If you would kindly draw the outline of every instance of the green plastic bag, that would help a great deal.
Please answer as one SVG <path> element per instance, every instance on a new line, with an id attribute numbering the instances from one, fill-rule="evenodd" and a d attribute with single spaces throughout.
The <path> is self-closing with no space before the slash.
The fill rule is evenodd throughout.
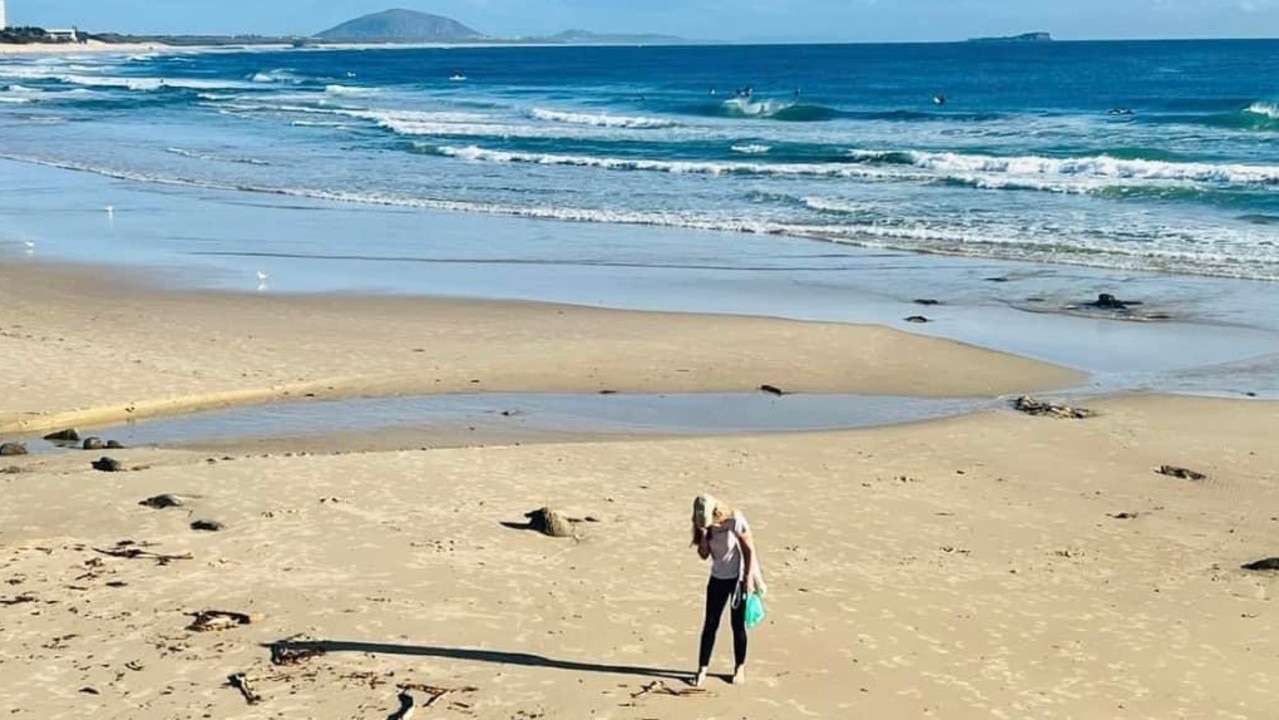
<path id="1" fill-rule="evenodd" d="M 766 614 L 762 599 L 758 594 L 752 593 L 746 599 L 745 617 L 746 627 L 749 629 L 756 627 L 764 620 Z"/>

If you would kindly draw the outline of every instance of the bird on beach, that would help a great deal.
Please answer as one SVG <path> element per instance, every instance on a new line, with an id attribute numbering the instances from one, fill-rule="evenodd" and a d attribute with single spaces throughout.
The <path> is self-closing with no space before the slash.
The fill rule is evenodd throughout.
<path id="1" fill-rule="evenodd" d="M 264 272 L 259 270 L 256 274 L 258 279 L 260 283 L 265 283 L 269 279 L 269 275 Z"/>
<path id="2" fill-rule="evenodd" d="M 109 219 L 114 219 L 114 205 L 109 205 L 105 207 L 105 211 Z"/>
<path id="3" fill-rule="evenodd" d="M 27 254 L 31 254 L 34 252 L 36 245 L 33 241 L 24 241 L 25 250 Z"/>

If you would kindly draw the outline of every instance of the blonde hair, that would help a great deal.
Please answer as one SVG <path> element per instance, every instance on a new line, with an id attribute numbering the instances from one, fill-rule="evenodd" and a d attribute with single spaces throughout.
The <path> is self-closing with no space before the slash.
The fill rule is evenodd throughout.
<path id="1" fill-rule="evenodd" d="M 692 543 L 697 544 L 701 541 L 703 533 L 711 526 L 722 522 L 733 516 L 735 510 L 729 505 L 708 494 L 703 494 L 696 497 L 693 503 L 693 513 L 692 517 L 693 529 L 693 536 Z"/>

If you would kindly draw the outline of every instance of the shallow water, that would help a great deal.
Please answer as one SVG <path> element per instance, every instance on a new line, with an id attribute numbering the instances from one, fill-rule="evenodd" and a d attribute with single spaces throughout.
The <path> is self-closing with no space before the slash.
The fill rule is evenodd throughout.
<path id="1" fill-rule="evenodd" d="M 1147 390 L 1279 398 L 1279 284 L 1264 282 L 942 256 L 835 246 L 809 240 L 663 228 L 630 228 L 433 211 L 357 206 L 307 199 L 247 197 L 237 192 L 156 187 L 0 160 L 0 262 L 79 261 L 144 269 L 148 280 L 172 288 L 206 288 L 255 293 L 394 293 L 488 299 L 535 300 L 630 309 L 765 315 L 795 319 L 882 324 L 1054 362 L 1093 373 L 1091 387 L 1098 391 Z M 1102 291 L 1143 303 L 1142 312 L 1171 314 L 1173 321 L 1141 322 L 1063 314 L 1066 306 L 1093 299 Z M 908 326 L 903 318 L 922 313 L 935 322 Z M 945 304 L 927 308 L 911 303 L 916 298 L 935 298 Z"/>
<path id="2" fill-rule="evenodd" d="M 435 435 L 457 436 L 475 432 L 476 437 L 498 436 L 510 442 L 552 434 L 569 437 L 724 435 L 733 434 L 831 430 L 898 424 L 954 416 L 995 405 L 990 401 L 975 399 L 932 399 L 845 395 L 790 395 L 781 397 L 759 394 L 593 395 L 550 394 L 507 394 L 445 395 L 283 403 L 221 410 L 94 429 L 92 433 L 130 446 L 207 445 L 237 440 L 414 431 L 426 440 Z M 51 451 L 58 445 L 34 439 L 29 446 L 33 452 Z"/>

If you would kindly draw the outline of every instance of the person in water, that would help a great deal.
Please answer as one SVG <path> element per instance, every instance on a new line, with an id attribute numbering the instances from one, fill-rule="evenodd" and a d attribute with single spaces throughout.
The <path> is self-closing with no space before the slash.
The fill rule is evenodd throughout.
<path id="1" fill-rule="evenodd" d="M 738 685 L 745 683 L 745 665 L 747 657 L 746 596 L 756 591 L 759 577 L 756 554 L 748 522 L 742 513 L 704 493 L 694 500 L 692 523 L 693 544 L 702 560 L 712 560 L 706 594 L 705 616 L 700 642 L 698 669 L 692 684 L 699 688 L 705 683 L 717 633 L 725 607 L 731 605 L 730 612 L 735 663 L 732 683 Z"/>

